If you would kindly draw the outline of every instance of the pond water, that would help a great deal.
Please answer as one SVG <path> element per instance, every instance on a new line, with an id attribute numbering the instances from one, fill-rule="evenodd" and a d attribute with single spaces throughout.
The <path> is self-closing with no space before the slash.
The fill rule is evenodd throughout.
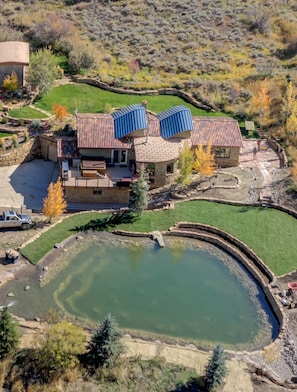
<path id="1" fill-rule="evenodd" d="M 47 309 L 54 307 L 65 313 L 98 323 L 108 313 L 114 315 L 122 329 L 136 330 L 194 341 L 207 342 L 219 342 L 229 346 L 265 344 L 275 337 L 278 329 L 277 322 L 269 308 L 264 295 L 258 285 L 237 261 L 216 248 L 195 240 L 187 240 L 166 237 L 165 248 L 161 249 L 152 241 L 133 239 L 114 239 L 113 235 L 105 238 L 98 235 L 93 237 L 91 241 L 68 252 L 57 250 L 65 253 L 63 257 L 58 258 L 55 267 L 40 287 L 39 280 L 33 277 L 25 282 L 21 280 L 10 282 L 7 289 L 15 293 L 13 312 L 21 316 L 32 317 L 44 314 Z M 30 290 L 24 291 L 24 284 L 30 285 Z"/>

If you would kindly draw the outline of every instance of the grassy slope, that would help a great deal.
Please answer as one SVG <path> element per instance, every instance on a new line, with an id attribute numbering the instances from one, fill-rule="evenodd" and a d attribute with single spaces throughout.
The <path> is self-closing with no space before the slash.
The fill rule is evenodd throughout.
<path id="1" fill-rule="evenodd" d="M 187 103 L 178 97 L 169 95 L 163 96 L 139 96 L 135 95 L 119 94 L 100 89 L 84 84 L 71 84 L 58 87 L 53 89 L 40 100 L 36 102 L 37 106 L 42 109 L 49 111 L 52 111 L 52 103 L 55 102 L 63 105 L 67 107 L 70 113 L 74 113 L 76 109 L 81 113 L 93 113 L 104 112 L 106 104 L 110 104 L 112 108 L 123 107 L 133 104 L 138 104 L 145 100 L 148 102 L 148 109 L 156 113 L 157 113 L 176 105 L 183 105 L 189 107 L 191 110 L 192 114 L 197 116 L 210 114 L 212 115 L 224 115 L 223 113 L 215 112 L 208 113 Z"/>
<path id="2" fill-rule="evenodd" d="M 46 114 L 32 108 L 28 106 L 24 106 L 24 107 L 17 109 L 13 109 L 9 111 L 9 116 L 17 118 L 32 119 L 43 119 L 47 117 Z"/>
<path id="3" fill-rule="evenodd" d="M 250 246 L 263 260 L 276 275 L 282 275 L 296 269 L 297 244 L 296 240 L 297 220 L 286 214 L 273 209 L 257 207 L 240 207 L 202 201 L 192 201 L 176 204 L 175 209 L 154 212 L 148 211 L 143 213 L 139 220 L 131 224 L 127 224 L 117 227 L 125 230 L 145 232 L 156 230 L 166 230 L 177 222 L 182 221 L 199 222 L 216 226 L 232 234 Z M 52 248 L 54 244 L 61 241 L 70 235 L 75 233 L 72 228 L 82 225 L 93 219 L 105 216 L 98 213 L 88 213 L 71 216 L 61 223 L 50 229 L 33 243 L 22 249 L 22 253 L 34 263 L 38 262 L 41 257 Z"/>

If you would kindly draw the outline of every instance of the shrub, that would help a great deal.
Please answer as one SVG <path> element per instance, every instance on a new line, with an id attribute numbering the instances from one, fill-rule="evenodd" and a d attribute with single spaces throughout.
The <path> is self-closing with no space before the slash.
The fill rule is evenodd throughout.
<path id="1" fill-rule="evenodd" d="M 15 323 L 7 307 L 4 307 L 0 312 L 0 358 L 1 360 L 5 358 L 11 354 L 15 351 L 18 345 L 19 339 L 19 334 Z"/>
<path id="2" fill-rule="evenodd" d="M 18 136 L 15 134 L 13 134 L 12 137 L 12 143 L 15 148 L 18 147 L 19 143 L 18 142 Z"/>

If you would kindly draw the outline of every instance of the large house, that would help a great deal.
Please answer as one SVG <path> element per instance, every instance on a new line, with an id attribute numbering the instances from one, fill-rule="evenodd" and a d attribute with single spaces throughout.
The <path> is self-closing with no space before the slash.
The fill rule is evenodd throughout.
<path id="1" fill-rule="evenodd" d="M 57 155 L 61 163 L 62 175 L 66 196 L 68 203 L 77 202 L 115 204 L 127 204 L 129 197 L 129 187 L 131 182 L 137 179 L 138 171 L 142 164 L 146 168 L 151 189 L 172 183 L 177 175 L 177 162 L 180 150 L 184 143 L 189 143 L 193 149 L 201 144 L 206 145 L 211 142 L 218 167 L 238 166 L 240 149 L 242 145 L 242 140 L 238 122 L 232 118 L 212 117 L 192 117 L 190 110 L 184 106 L 176 106 L 156 115 L 147 112 L 145 103 L 137 105 L 132 105 L 111 114 L 76 114 L 76 135 L 71 137 L 60 137 L 57 141 L 58 150 Z"/>
<path id="2" fill-rule="evenodd" d="M 25 85 L 26 79 L 26 71 L 29 64 L 29 43 L 16 41 L 7 41 L 5 42 L 0 42 L 0 87 L 2 86 L 4 78 L 8 75 L 11 75 L 14 71 L 18 78 L 19 85 L 22 87 Z"/>

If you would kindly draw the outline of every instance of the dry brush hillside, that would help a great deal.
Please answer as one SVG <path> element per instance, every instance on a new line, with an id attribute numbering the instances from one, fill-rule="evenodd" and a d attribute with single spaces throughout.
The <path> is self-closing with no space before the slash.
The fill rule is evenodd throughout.
<path id="1" fill-rule="evenodd" d="M 128 1 L 96 0 L 83 1 L 75 0 L 63 0 L 49 1 L 35 0 L 13 1 L 2 0 L 0 4 L 1 8 L 0 23 L 0 40 L 11 39 L 25 39 L 30 41 L 32 49 L 42 46 L 49 45 L 65 53 L 73 48 L 77 51 L 88 50 L 97 61 L 91 75 L 114 85 L 119 85 L 138 89 L 145 88 L 172 86 L 188 90 L 198 98 L 220 109 L 240 115 L 258 113 L 252 106 L 252 96 L 258 92 L 260 79 L 268 77 L 269 82 L 268 89 L 273 102 L 275 122 L 279 113 L 278 107 L 286 84 L 286 75 L 290 74 L 292 80 L 296 79 L 297 53 L 297 6 L 294 0 L 257 0 L 253 1 L 233 0 L 215 0 L 211 2 L 198 0 L 132 0 Z"/>

